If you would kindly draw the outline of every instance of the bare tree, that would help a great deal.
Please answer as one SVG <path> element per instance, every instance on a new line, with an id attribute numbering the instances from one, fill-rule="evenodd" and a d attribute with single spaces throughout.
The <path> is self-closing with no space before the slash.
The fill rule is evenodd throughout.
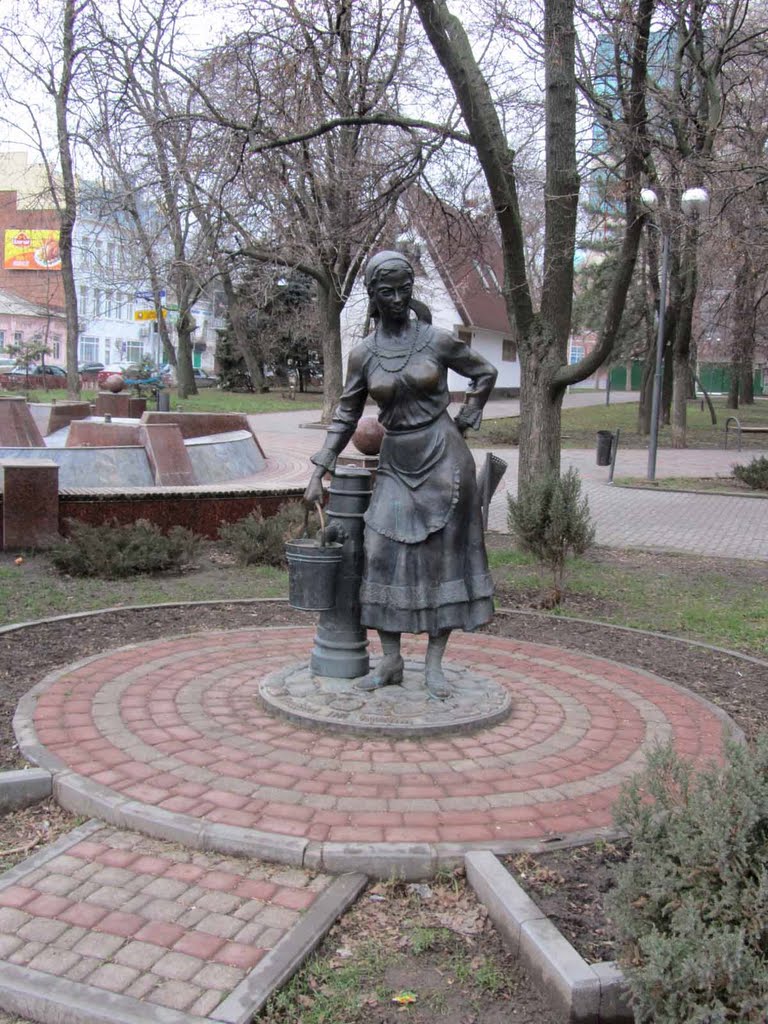
<path id="1" fill-rule="evenodd" d="M 147 263 L 163 345 L 169 360 L 176 365 L 179 392 L 183 397 L 197 392 L 192 367 L 193 332 L 196 328 L 192 308 L 207 285 L 217 273 L 214 256 L 215 239 L 209 235 L 213 219 L 200 220 L 195 184 L 196 174 L 202 173 L 195 112 L 196 95 L 183 71 L 194 63 L 194 54 L 181 53 L 183 0 L 163 0 L 157 5 L 138 0 L 132 5 L 125 3 L 99 16 L 99 42 L 92 56 L 92 74 L 102 81 L 101 113 L 96 152 L 114 186 L 114 195 L 132 219 Z M 175 357 L 159 296 L 166 280 L 174 296 L 177 345 Z M 162 242 L 156 225 L 162 225 Z"/>
<path id="2" fill-rule="evenodd" d="M 222 211 L 238 241 L 231 249 L 231 257 L 291 267 L 313 278 L 316 288 L 324 366 L 324 418 L 329 419 L 342 387 L 340 315 L 364 261 L 405 189 L 420 175 L 431 153 L 444 138 L 401 116 L 398 107 L 402 83 L 419 56 L 408 45 L 408 4 L 398 0 L 292 0 L 284 4 L 267 4 L 255 13 L 252 27 L 212 54 L 197 78 L 202 115 L 221 128 L 216 151 L 222 158 L 238 160 L 227 186 L 208 196 Z"/>
<path id="3" fill-rule="evenodd" d="M 624 236 L 609 295 L 603 327 L 596 348 L 578 364 L 567 365 L 567 343 L 570 330 L 579 181 L 576 148 L 576 95 L 574 11 L 570 0 L 547 0 L 544 7 L 545 137 L 546 172 L 543 277 L 539 309 L 534 307 L 530 276 L 527 268 L 515 159 L 487 81 L 474 55 L 464 27 L 443 0 L 414 0 L 424 29 L 449 78 L 472 139 L 489 188 L 501 234 L 505 265 L 505 296 L 511 320 L 517 326 L 522 373 L 519 484 L 524 489 L 539 476 L 560 466 L 560 411 L 565 387 L 588 377 L 608 356 L 619 326 L 625 298 L 633 272 L 642 223 L 637 201 L 645 157 L 644 145 L 646 60 L 653 0 L 640 0 L 635 15 L 627 90 L 625 156 L 623 171 Z"/>
<path id="4" fill-rule="evenodd" d="M 59 218 L 59 246 L 65 302 L 67 386 L 70 394 L 75 396 L 81 391 L 78 370 L 78 312 L 73 263 L 73 236 L 77 215 L 77 191 L 74 168 L 74 154 L 79 104 L 75 85 L 84 67 L 83 27 L 90 13 L 90 0 L 63 0 L 58 5 L 39 0 L 32 6 L 18 2 L 8 4 L 0 30 L 0 46 L 4 67 L 0 74 L 0 90 L 8 113 L 2 119 L 16 131 L 23 131 L 45 165 L 49 191 Z M 50 122 L 54 125 L 52 147 L 50 147 Z"/>

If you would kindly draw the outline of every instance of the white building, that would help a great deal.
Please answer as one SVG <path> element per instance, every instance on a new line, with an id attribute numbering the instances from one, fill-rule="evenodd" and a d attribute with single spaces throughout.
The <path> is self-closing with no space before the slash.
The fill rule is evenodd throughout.
<path id="1" fill-rule="evenodd" d="M 520 366 L 514 332 L 509 322 L 501 289 L 503 271 L 500 247 L 493 236 L 486 236 L 480 246 L 474 238 L 472 246 L 466 246 L 455 255 L 447 256 L 447 247 L 440 247 L 421 225 L 418 233 L 410 233 L 406 244 L 399 245 L 415 267 L 414 297 L 430 307 L 434 326 L 453 332 L 460 339 L 469 344 L 499 370 L 494 395 L 517 395 L 520 387 Z M 367 323 L 368 297 L 361 273 L 342 314 L 342 355 L 345 367 L 349 353 L 365 334 Z M 469 384 L 466 379 L 449 370 L 448 387 L 453 394 L 462 396 Z"/>

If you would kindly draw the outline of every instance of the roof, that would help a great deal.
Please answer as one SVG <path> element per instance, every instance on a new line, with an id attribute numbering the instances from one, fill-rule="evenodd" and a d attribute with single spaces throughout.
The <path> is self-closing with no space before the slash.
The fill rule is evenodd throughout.
<path id="1" fill-rule="evenodd" d="M 55 310 L 48 306 L 38 304 L 25 299 L 13 293 L 0 289 L 0 315 L 47 317 L 65 320 L 65 315 L 63 311 Z"/>
<path id="2" fill-rule="evenodd" d="M 502 290 L 504 277 L 503 254 L 492 223 L 480 216 L 474 216 L 469 212 L 452 209 L 421 192 L 415 203 L 409 203 L 412 215 L 420 233 L 424 238 L 435 265 L 465 325 L 472 328 L 483 328 L 510 335 L 515 333 L 510 323 Z"/>

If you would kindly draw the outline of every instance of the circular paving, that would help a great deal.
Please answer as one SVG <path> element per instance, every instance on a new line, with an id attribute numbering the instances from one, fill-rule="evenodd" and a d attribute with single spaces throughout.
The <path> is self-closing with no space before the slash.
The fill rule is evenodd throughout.
<path id="1" fill-rule="evenodd" d="M 301 662 L 269 675 L 260 683 L 260 698 L 268 709 L 307 727 L 336 732 L 341 731 L 358 735 L 415 737 L 471 731 L 498 723 L 508 717 L 512 704 L 511 691 L 498 682 L 463 666 L 445 664 L 445 676 L 451 691 L 447 698 L 438 700 L 430 695 L 424 683 L 424 664 L 410 659 L 405 662 L 402 685 L 392 685 L 368 692 L 359 689 L 355 679 L 339 679 L 311 675 L 306 658 Z M 379 659 L 372 659 L 373 670 Z"/>
<path id="2" fill-rule="evenodd" d="M 120 649 L 79 662 L 48 677 L 20 703 L 16 724 L 20 745 L 30 758 L 59 774 L 55 791 L 69 808 L 170 837 L 189 834 L 196 842 L 228 850 L 252 838 L 258 849 L 276 859 L 341 869 L 363 850 L 369 870 L 385 874 L 410 856 L 433 866 L 469 847 L 515 849 L 523 841 L 574 837 L 611 827 L 611 808 L 621 783 L 641 767 L 650 744 L 671 740 L 679 752 L 699 762 L 721 754 L 727 717 L 716 708 L 668 682 L 638 670 L 584 654 L 482 634 L 453 634 L 446 655 L 446 667 L 490 680 L 512 697 L 506 719 L 468 735 L 367 737 L 305 728 L 273 713 L 258 699 L 262 681 L 294 667 L 299 653 L 311 651 L 313 628 L 257 628 L 230 632 L 209 632 Z M 404 656 L 423 662 L 425 642 L 404 637 Z"/>

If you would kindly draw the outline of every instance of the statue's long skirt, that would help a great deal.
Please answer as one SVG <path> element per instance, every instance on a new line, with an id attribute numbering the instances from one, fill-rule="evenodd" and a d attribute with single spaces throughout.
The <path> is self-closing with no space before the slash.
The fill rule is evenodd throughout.
<path id="1" fill-rule="evenodd" d="M 387 433 L 382 446 L 374 491 L 366 517 L 364 574 L 361 589 L 361 624 L 384 631 L 436 634 L 451 629 L 473 630 L 493 617 L 493 587 L 486 556 L 474 459 L 452 419 L 445 413 L 428 426 L 416 430 Z"/>

